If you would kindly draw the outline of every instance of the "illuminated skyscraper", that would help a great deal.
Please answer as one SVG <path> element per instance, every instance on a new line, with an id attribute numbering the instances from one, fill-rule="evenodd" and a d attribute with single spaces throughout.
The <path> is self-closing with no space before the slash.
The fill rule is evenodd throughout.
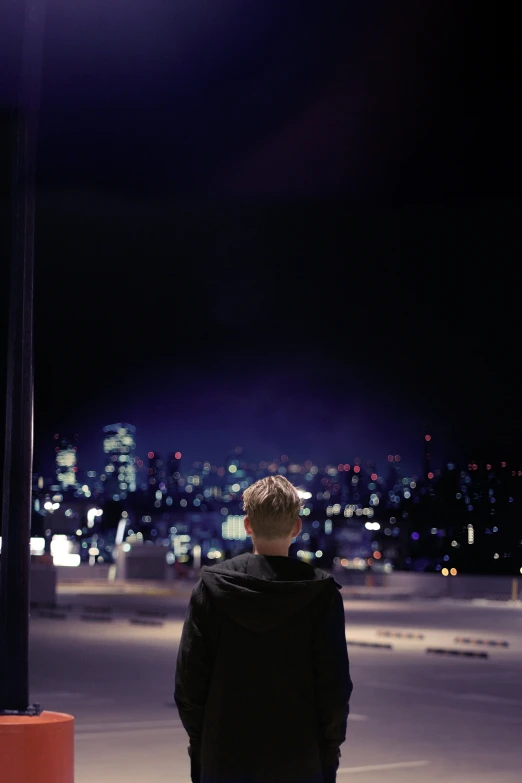
<path id="1" fill-rule="evenodd" d="M 105 435 L 103 445 L 107 461 L 102 476 L 105 476 L 105 492 L 115 500 L 124 499 L 128 492 L 134 492 L 136 488 L 135 437 L 136 427 L 126 423 L 117 423 L 102 428 Z"/>
<path id="2" fill-rule="evenodd" d="M 78 436 L 61 436 L 57 433 L 54 437 L 57 442 L 55 449 L 56 474 L 57 484 L 62 492 L 76 487 L 78 482 L 77 475 L 77 448 L 76 443 Z"/>

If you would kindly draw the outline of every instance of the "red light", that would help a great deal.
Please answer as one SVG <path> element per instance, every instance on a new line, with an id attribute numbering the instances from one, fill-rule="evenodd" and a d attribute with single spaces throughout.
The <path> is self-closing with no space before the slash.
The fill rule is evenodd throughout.
<path id="1" fill-rule="evenodd" d="M 391 455 L 388 455 L 388 461 L 393 463 L 394 459 L 393 455 L 389 454 Z"/>
<path id="2" fill-rule="evenodd" d="M 373 554 L 373 557 L 378 560 L 381 559 L 382 556 L 380 552 L 379 551 L 375 551 Z"/>
<path id="3" fill-rule="evenodd" d="M 395 462 L 399 462 L 401 459 L 400 455 L 398 454 L 396 454 L 394 460 L 395 458 Z"/>
<path id="4" fill-rule="evenodd" d="M 176 457 L 174 458 L 178 460 L 182 458 L 182 453 L 178 451 L 177 451 L 174 456 Z"/>
<path id="5" fill-rule="evenodd" d="M 347 471 L 351 470 L 350 469 L 350 464 L 346 463 L 344 466 L 344 470 Z"/>
<path id="6" fill-rule="evenodd" d="M 360 471 L 360 467 L 359 465 L 355 465 L 354 467 L 354 471 L 355 473 L 359 473 Z"/>
<path id="7" fill-rule="evenodd" d="M 501 462 L 501 467 L 504 468 L 506 467 L 507 463 L 505 462 Z"/>
<path id="8" fill-rule="evenodd" d="M 148 457 L 149 459 L 153 459 L 155 455 L 154 452 L 150 451 L 149 453 L 148 451 Z"/>
<path id="9" fill-rule="evenodd" d="M 429 442 L 430 440 L 431 442 L 431 435 L 427 435 L 429 434 L 425 435 L 425 441 Z"/>
<path id="10" fill-rule="evenodd" d="M 486 468 L 488 471 L 491 470 L 491 466 L 492 468 L 491 464 L 487 464 L 486 467 Z"/>
<path id="11" fill-rule="evenodd" d="M 57 432 L 54 436 L 55 439 L 58 439 L 59 438 L 59 434 Z"/>
<path id="12" fill-rule="evenodd" d="M 372 473 L 371 476 L 372 481 L 377 481 L 378 477 L 379 476 L 375 473 Z"/>
<path id="13" fill-rule="evenodd" d="M 429 472 L 428 475 L 428 479 L 431 480 L 434 478 L 434 474 L 431 472 Z"/>
<path id="14" fill-rule="evenodd" d="M 344 471 L 344 466 L 343 464 L 339 464 L 338 466 L 338 470 L 340 471 Z"/>

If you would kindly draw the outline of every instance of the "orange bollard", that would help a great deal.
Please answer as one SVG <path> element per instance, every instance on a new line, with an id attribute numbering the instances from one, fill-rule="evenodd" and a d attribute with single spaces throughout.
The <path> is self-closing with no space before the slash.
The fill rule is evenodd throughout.
<path id="1" fill-rule="evenodd" d="M 0 782 L 5 783 L 74 783 L 74 719 L 71 715 L 43 711 L 40 716 L 31 717 L 25 716 L 0 716 Z"/>

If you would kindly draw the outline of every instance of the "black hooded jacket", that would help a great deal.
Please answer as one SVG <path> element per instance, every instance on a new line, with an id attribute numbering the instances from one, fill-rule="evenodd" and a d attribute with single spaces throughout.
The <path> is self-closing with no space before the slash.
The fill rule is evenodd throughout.
<path id="1" fill-rule="evenodd" d="M 352 688 L 346 643 L 344 609 L 338 583 L 322 570 L 290 557 L 256 555 L 247 553 L 215 566 L 202 568 L 201 578 L 192 592 L 178 652 L 174 696 L 180 716 L 190 740 L 191 775 L 193 783 L 330 783 L 335 780 L 340 754 L 340 745 L 344 742 Z"/>

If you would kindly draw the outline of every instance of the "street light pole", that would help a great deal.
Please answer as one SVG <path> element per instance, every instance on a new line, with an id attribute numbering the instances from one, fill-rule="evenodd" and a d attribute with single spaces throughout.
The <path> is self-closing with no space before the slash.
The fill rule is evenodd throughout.
<path id="1" fill-rule="evenodd" d="M 29 705 L 29 684 L 28 667 L 30 544 L 33 446 L 33 307 L 36 138 L 39 107 L 45 12 L 45 0 L 27 0 L 25 14 L 19 99 L 14 116 L 14 139 L 12 204 L 13 226 L 11 257 L 6 398 L 5 449 L 2 510 L 2 544 L 0 578 L 0 715 L 38 715 L 39 707 Z"/>

